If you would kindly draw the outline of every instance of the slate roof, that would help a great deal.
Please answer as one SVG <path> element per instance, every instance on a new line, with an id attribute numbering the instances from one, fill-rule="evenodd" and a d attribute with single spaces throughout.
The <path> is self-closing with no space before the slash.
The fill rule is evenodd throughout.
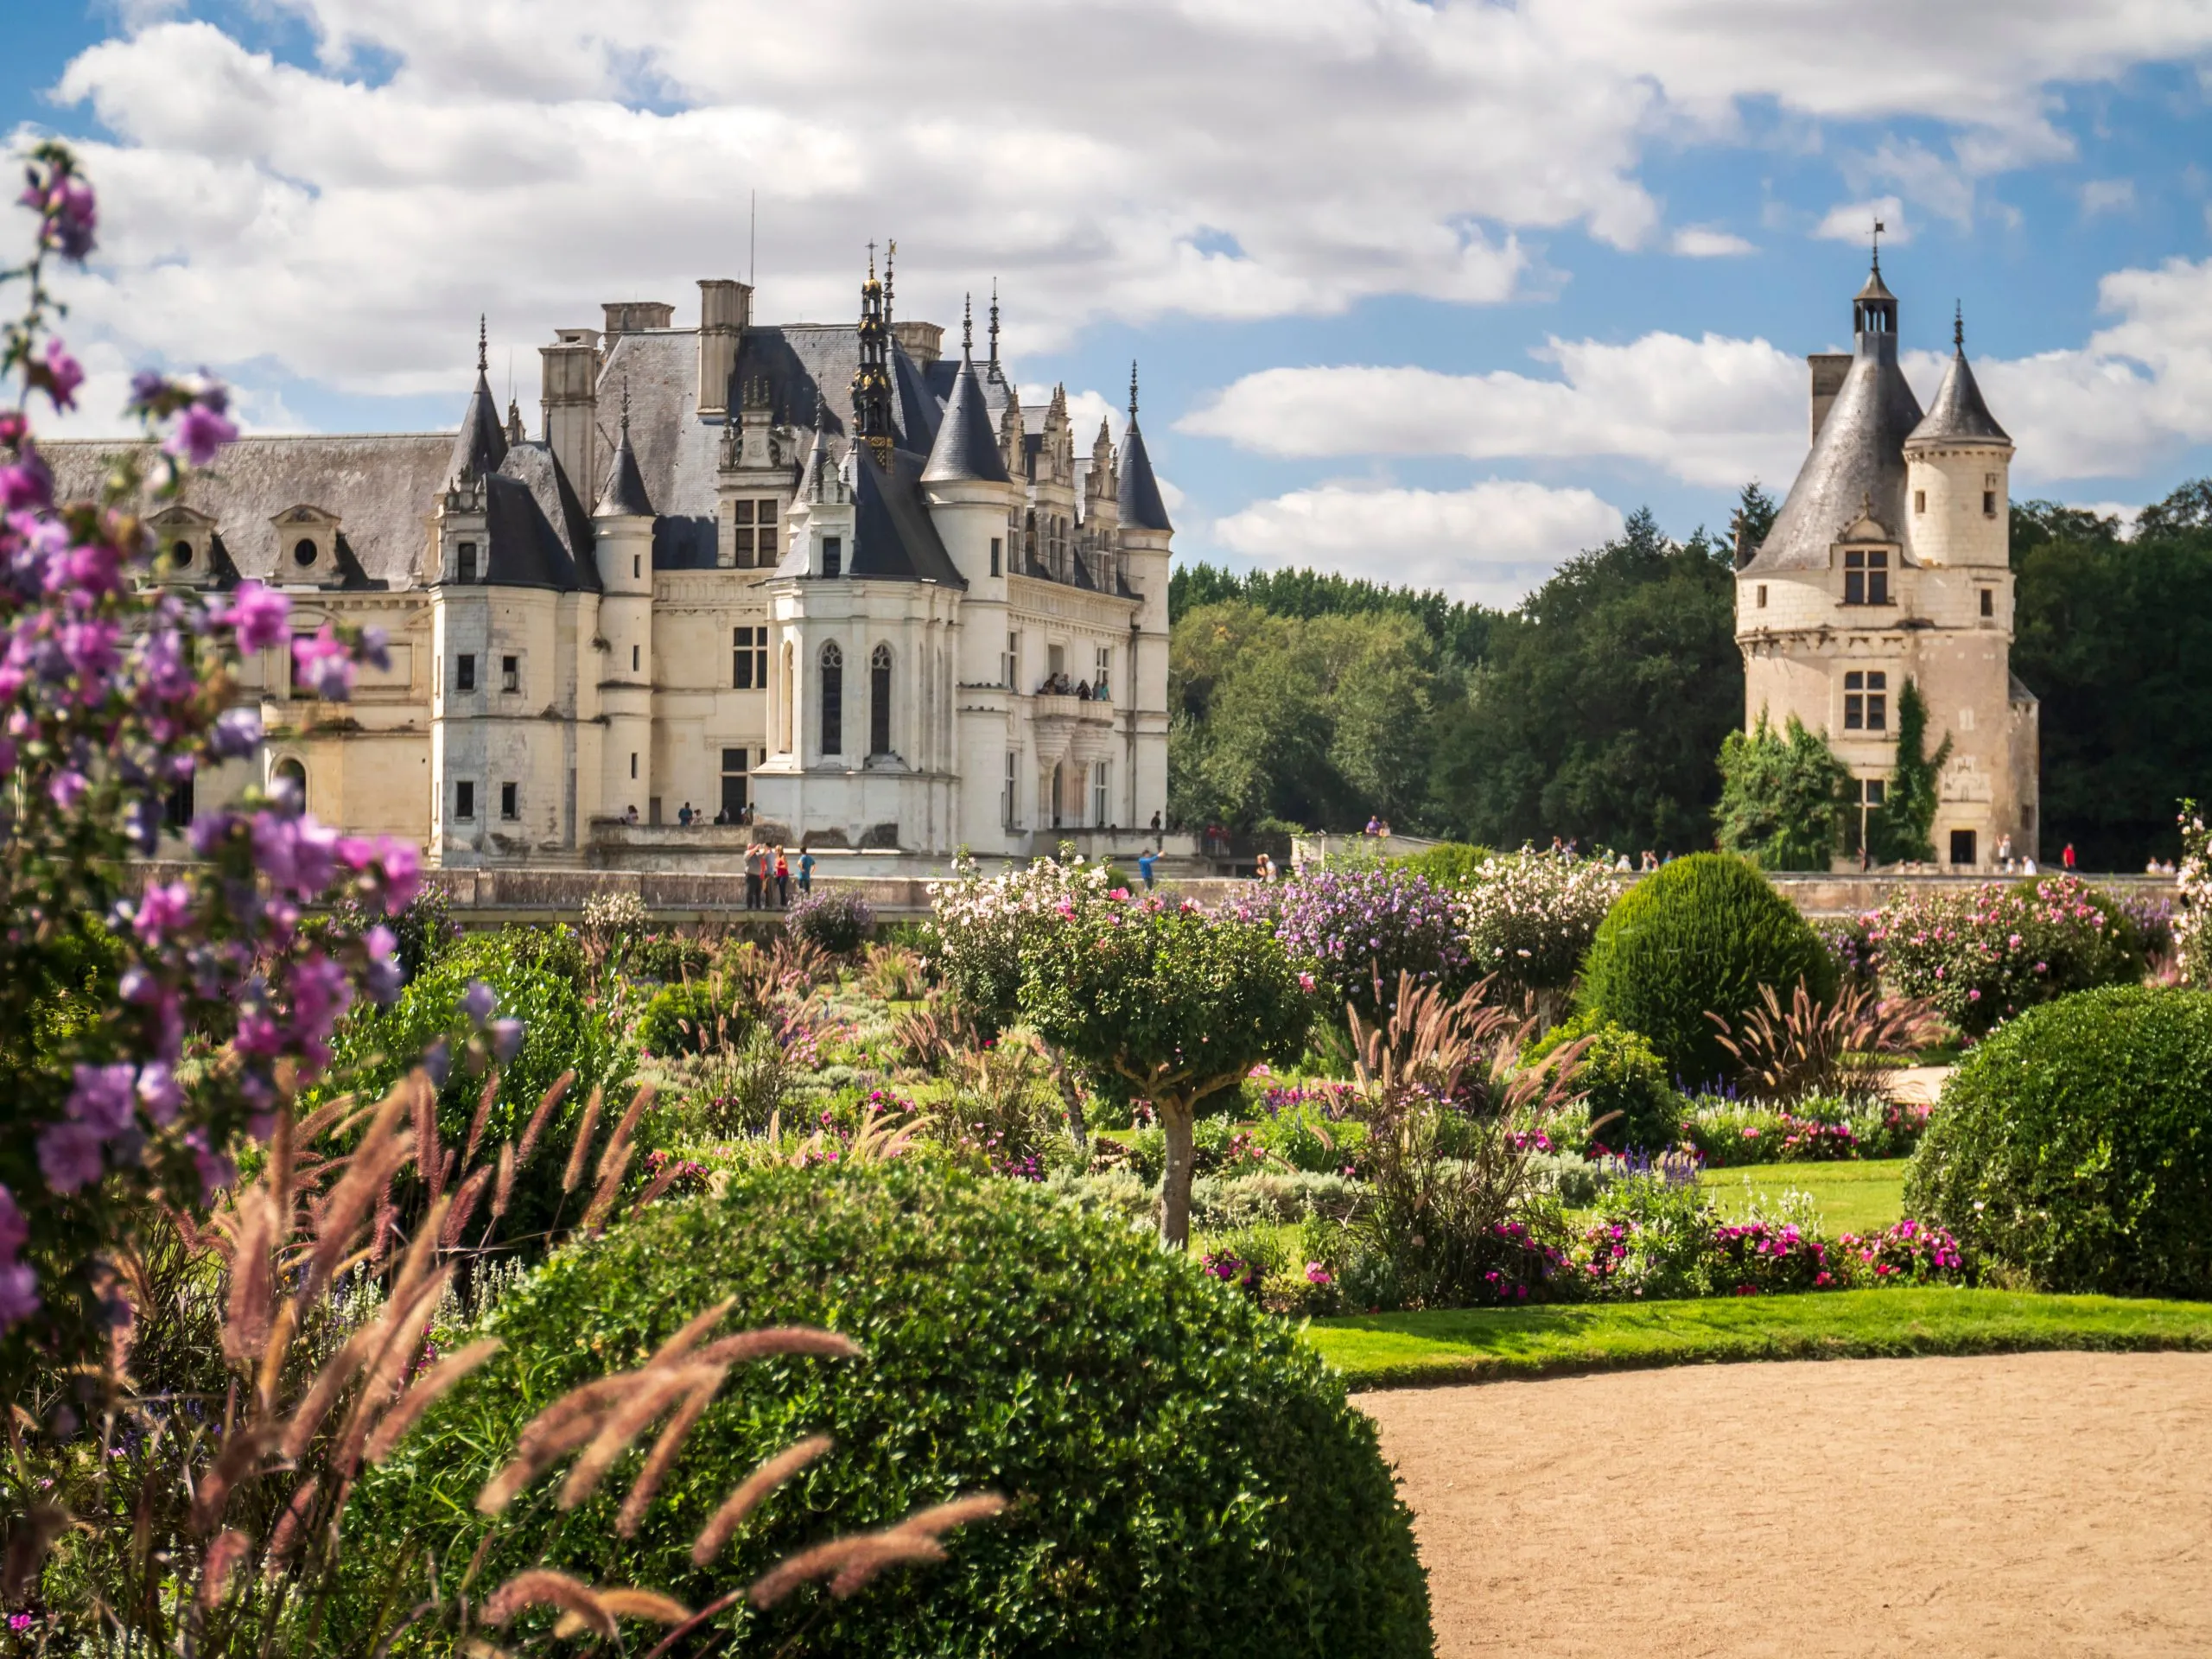
<path id="1" fill-rule="evenodd" d="M 1117 505 L 1119 522 L 1123 526 L 1171 532 L 1172 526 L 1152 468 L 1139 426 L 1133 414 L 1127 426 L 1119 459 L 1120 471 Z"/>
<path id="2" fill-rule="evenodd" d="M 484 371 L 480 368 L 453 444 L 448 467 L 449 480 L 472 480 L 496 474 L 505 458 L 509 443 Z"/>
<path id="3" fill-rule="evenodd" d="M 1901 537 L 1905 520 L 1904 441 L 1921 420 L 1923 410 L 1897 364 L 1895 335 L 1871 334 L 1858 336 L 1858 354 L 1767 537 L 1745 569 L 1751 573 L 1827 569 L 1831 547 L 1842 531 L 1866 512 L 1893 537 Z"/>
<path id="4" fill-rule="evenodd" d="M 215 520 L 215 553 L 242 577 L 281 583 L 289 580 L 273 518 L 302 503 L 321 508 L 339 518 L 339 564 L 347 587 L 405 588 L 417 585 L 416 571 L 429 539 L 431 517 L 446 484 L 454 433 L 343 435 L 246 437 L 224 448 L 214 467 L 194 474 L 185 486 L 181 502 Z M 54 471 L 58 499 L 80 499 L 96 496 L 113 456 L 137 448 L 150 454 L 150 447 L 124 440 L 70 440 L 43 442 L 40 452 Z"/>
<path id="5" fill-rule="evenodd" d="M 1928 412 L 1905 441 L 1907 448 L 1968 443 L 2009 446 L 2009 436 L 1989 412 L 1961 346 L 1957 348 Z"/>
<path id="6" fill-rule="evenodd" d="M 919 475 L 924 483 L 976 480 L 1003 483 L 1008 479 L 996 437 L 996 429 L 970 359 L 963 355 L 948 391 L 947 404 L 925 466 Z"/>
<path id="7" fill-rule="evenodd" d="M 652 517 L 654 510 L 642 479 L 631 441 L 628 419 L 625 416 L 620 436 L 594 512 L 594 517 Z"/>

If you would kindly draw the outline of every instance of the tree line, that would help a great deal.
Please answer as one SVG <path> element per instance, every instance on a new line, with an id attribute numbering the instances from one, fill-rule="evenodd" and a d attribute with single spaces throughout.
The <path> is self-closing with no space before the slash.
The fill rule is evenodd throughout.
<path id="1" fill-rule="evenodd" d="M 1734 639 L 1734 548 L 1755 546 L 1770 524 L 1776 504 L 1755 484 L 1743 490 L 1726 539 L 1700 530 L 1676 542 L 1640 509 L 1615 539 L 1575 556 L 1510 612 L 1452 601 L 1444 594 L 1305 569 L 1236 574 L 1199 563 L 1178 569 L 1172 583 L 1170 810 L 1181 828 L 1357 830 L 1377 815 L 1401 830 L 1508 847 L 1559 836 L 1620 849 L 1685 852 L 1713 845 L 1723 803 L 1722 747 L 1743 725 L 1744 668 Z M 2212 480 L 2194 480 L 2138 515 L 2135 524 L 2041 500 L 2013 505 L 2010 557 L 2018 579 L 2013 672 L 2042 700 L 2044 839 L 2051 850 L 2070 841 L 2088 867 L 2128 869 L 2176 853 L 2176 802 L 2212 791 L 2212 723 L 2196 715 L 2212 696 Z M 1946 734 L 1937 721 L 1926 735 L 1934 764 Z M 1840 813 L 1835 835 L 1855 836 L 1855 814 Z"/>

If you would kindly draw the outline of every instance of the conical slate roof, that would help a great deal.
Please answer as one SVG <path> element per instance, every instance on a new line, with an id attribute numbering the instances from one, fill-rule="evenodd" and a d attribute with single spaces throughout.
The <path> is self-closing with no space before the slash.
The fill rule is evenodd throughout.
<path id="1" fill-rule="evenodd" d="M 480 362 L 480 371 L 452 450 L 448 470 L 448 481 L 474 480 L 495 474 L 505 459 L 509 443 L 483 368 Z"/>
<path id="2" fill-rule="evenodd" d="M 598 518 L 633 517 L 655 517 L 629 438 L 628 422 L 626 415 L 616 449 L 594 517 Z"/>
<path id="3" fill-rule="evenodd" d="M 1928 413 L 1906 439 L 1906 448 L 1964 444 L 2010 445 L 2010 438 L 1988 411 L 1961 345 L 1957 347 Z"/>
<path id="4" fill-rule="evenodd" d="M 974 480 L 1004 483 L 1008 478 L 989 411 L 970 356 L 964 351 L 927 462 L 919 477 L 924 484 Z"/>
<path id="5" fill-rule="evenodd" d="M 1139 427 L 1133 416 L 1126 429 L 1120 457 L 1120 473 L 1117 504 L 1119 522 L 1122 527 L 1172 532 L 1172 527 Z"/>

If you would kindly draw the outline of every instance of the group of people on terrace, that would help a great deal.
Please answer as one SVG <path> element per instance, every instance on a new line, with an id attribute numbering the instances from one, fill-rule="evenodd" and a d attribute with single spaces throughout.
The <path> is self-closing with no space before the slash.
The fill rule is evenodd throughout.
<path id="1" fill-rule="evenodd" d="M 1072 682 L 1065 672 L 1056 672 L 1046 676 L 1039 687 L 1039 696 L 1071 696 L 1083 701 L 1110 701 L 1108 682 L 1103 675 L 1095 685 L 1089 680 Z"/>

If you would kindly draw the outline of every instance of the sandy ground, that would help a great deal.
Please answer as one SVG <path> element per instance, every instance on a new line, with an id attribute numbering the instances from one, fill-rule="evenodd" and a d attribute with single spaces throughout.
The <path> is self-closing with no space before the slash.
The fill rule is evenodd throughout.
<path id="1" fill-rule="evenodd" d="M 1887 1073 L 1885 1078 L 1891 1097 L 1901 1103 L 1914 1103 L 1933 1105 L 1939 1103 L 1942 1087 L 1956 1068 L 1952 1066 L 1922 1066 L 1899 1069 Z"/>
<path id="2" fill-rule="evenodd" d="M 1468 1655 L 2197 1655 L 2212 1653 L 2212 1355 L 2052 1355 L 1728 1365 L 1363 1395 L 1416 1517 L 1443 1659 Z"/>

